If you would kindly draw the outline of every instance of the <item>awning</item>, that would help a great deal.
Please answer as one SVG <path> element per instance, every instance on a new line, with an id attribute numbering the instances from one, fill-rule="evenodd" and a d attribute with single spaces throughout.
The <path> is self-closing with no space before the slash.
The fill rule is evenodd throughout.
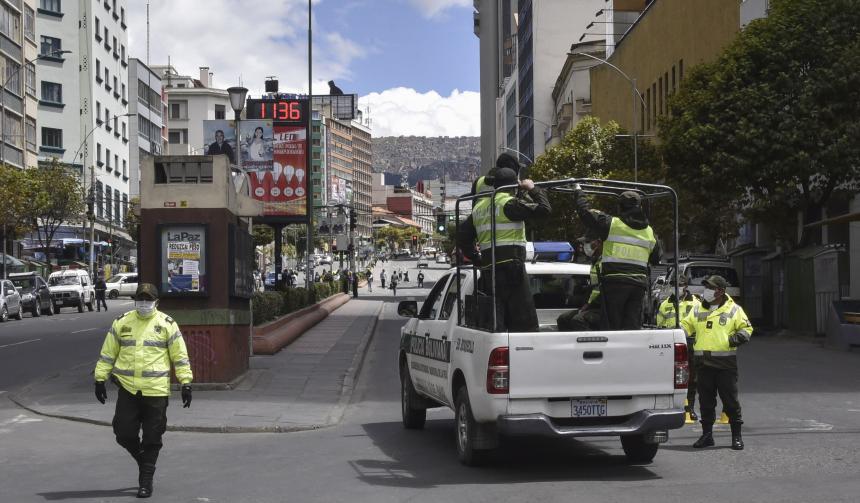
<path id="1" fill-rule="evenodd" d="M 860 221 L 860 212 L 856 212 L 852 213 L 848 213 L 827 219 L 821 220 L 804 225 L 804 228 L 811 228 L 818 227 L 826 225 L 831 225 L 852 222 L 856 221 Z"/>

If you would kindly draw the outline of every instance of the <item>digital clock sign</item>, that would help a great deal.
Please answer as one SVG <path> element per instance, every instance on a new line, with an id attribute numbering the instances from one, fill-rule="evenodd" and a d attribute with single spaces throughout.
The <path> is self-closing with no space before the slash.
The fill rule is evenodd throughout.
<path id="1" fill-rule="evenodd" d="M 248 99 L 246 105 L 246 118 L 251 119 L 270 120 L 275 122 L 298 123 L 304 124 L 308 121 L 309 108 L 307 99 Z"/>

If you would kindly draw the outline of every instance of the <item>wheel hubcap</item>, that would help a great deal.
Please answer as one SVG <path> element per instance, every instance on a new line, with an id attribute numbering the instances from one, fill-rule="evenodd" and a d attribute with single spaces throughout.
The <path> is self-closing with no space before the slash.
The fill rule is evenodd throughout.
<path id="1" fill-rule="evenodd" d="M 468 426 L 466 416 L 466 408 L 465 404 L 460 404 L 458 410 L 457 421 L 458 445 L 461 451 L 465 451 L 466 444 L 467 440 L 468 430 Z"/>

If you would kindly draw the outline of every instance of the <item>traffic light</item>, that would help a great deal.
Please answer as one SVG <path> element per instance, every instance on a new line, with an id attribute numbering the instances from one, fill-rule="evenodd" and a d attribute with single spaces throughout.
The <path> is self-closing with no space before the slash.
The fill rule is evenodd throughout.
<path id="1" fill-rule="evenodd" d="M 349 219 L 350 231 L 352 231 L 356 228 L 357 215 L 356 211 L 352 208 L 349 213 Z"/>
<path id="2" fill-rule="evenodd" d="M 411 240 L 412 238 L 412 244 L 413 248 L 417 248 L 418 244 L 418 236 L 416 235 L 412 235 Z"/>
<path id="3" fill-rule="evenodd" d="M 436 231 L 441 234 L 446 232 L 446 226 L 447 222 L 446 215 L 442 214 L 438 214 L 436 220 L 437 220 L 437 224 Z"/>

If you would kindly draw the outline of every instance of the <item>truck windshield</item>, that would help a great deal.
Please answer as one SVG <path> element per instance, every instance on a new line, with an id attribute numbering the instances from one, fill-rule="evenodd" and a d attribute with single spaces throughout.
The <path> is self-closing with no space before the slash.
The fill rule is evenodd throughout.
<path id="1" fill-rule="evenodd" d="M 27 290 L 32 289 L 34 285 L 35 279 L 31 277 L 24 277 L 20 278 L 12 278 L 11 280 L 16 287 L 20 289 Z"/>
<path id="2" fill-rule="evenodd" d="M 531 289 L 536 309 L 578 309 L 587 301 L 591 288 L 590 276 L 585 275 L 563 274 L 536 274 L 529 276 Z"/>
<path id="3" fill-rule="evenodd" d="M 49 278 L 49 286 L 66 286 L 81 285 L 79 276 L 57 276 Z"/>

